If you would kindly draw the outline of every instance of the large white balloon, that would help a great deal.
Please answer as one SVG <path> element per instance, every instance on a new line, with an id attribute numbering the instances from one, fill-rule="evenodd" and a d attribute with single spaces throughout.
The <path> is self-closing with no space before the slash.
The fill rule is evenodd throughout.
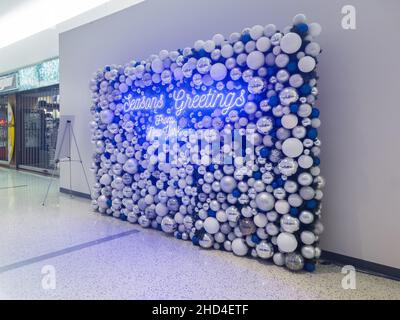
<path id="1" fill-rule="evenodd" d="M 282 145 L 282 150 L 285 155 L 289 157 L 295 158 L 299 156 L 303 153 L 303 144 L 300 139 L 294 138 L 290 138 L 286 140 L 285 140 Z"/>
<path id="2" fill-rule="evenodd" d="M 248 252 L 248 247 L 244 239 L 240 238 L 237 238 L 232 241 L 232 245 L 231 245 L 233 253 L 236 255 L 241 256 L 245 256 Z"/>
<path id="3" fill-rule="evenodd" d="M 262 67 L 265 63 L 265 58 L 263 53 L 259 51 L 252 51 L 247 57 L 247 64 L 249 68 L 253 70 L 257 70 Z"/>
<path id="4" fill-rule="evenodd" d="M 225 193 L 230 193 L 236 188 L 237 184 L 236 180 L 231 176 L 225 176 L 221 179 L 220 184 L 222 191 L 227 192 Z"/>
<path id="5" fill-rule="evenodd" d="M 218 81 L 224 80 L 227 74 L 227 69 L 225 65 L 221 63 L 217 63 L 211 66 L 210 74 L 213 80 Z"/>
<path id="6" fill-rule="evenodd" d="M 298 65 L 299 70 L 305 73 L 311 72 L 315 68 L 316 64 L 316 62 L 314 58 L 310 56 L 307 56 L 303 57 L 299 60 Z"/>
<path id="7" fill-rule="evenodd" d="M 219 224 L 218 220 L 212 217 L 208 217 L 204 222 L 203 226 L 206 231 L 211 234 L 216 234 L 219 230 Z"/>
<path id="8" fill-rule="evenodd" d="M 282 38 L 280 42 L 280 46 L 283 52 L 290 54 L 297 52 L 300 48 L 302 44 L 302 40 L 300 36 L 299 35 L 295 33 L 290 32 L 285 35 Z"/>
<path id="9" fill-rule="evenodd" d="M 271 194 L 267 192 L 262 192 L 257 195 L 255 200 L 256 202 L 257 207 L 261 210 L 265 211 L 269 211 L 273 209 L 274 208 L 275 200 L 275 199 L 272 194 Z"/>
<path id="10" fill-rule="evenodd" d="M 283 232 L 279 234 L 277 238 L 277 244 L 280 251 L 287 253 L 294 252 L 297 247 L 297 242 L 296 238 L 293 234 L 285 232 Z"/>

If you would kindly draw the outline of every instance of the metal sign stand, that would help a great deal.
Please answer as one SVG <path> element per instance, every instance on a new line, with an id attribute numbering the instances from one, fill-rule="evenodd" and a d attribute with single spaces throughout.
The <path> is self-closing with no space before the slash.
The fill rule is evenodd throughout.
<path id="1" fill-rule="evenodd" d="M 88 188 L 90 194 L 91 194 L 91 190 L 86 173 L 81 156 L 75 136 L 72 126 L 71 120 L 66 120 L 66 124 L 61 140 L 60 148 L 58 153 L 55 158 L 55 165 L 57 166 L 58 163 L 62 163 L 64 162 L 69 163 L 69 192 L 71 199 L 73 195 L 72 192 L 72 162 L 78 162 L 81 164 L 84 175 Z M 68 154 L 66 158 L 60 159 L 60 149 L 61 151 L 63 146 L 67 133 L 68 135 Z M 44 199 L 41 206 L 45 206 L 45 205 L 54 177 L 56 171 L 56 167 L 55 167 L 51 176 L 47 189 Z M 73 160 L 71 154 L 71 149 L 72 145 L 71 140 L 72 136 L 78 155 L 79 159 Z"/>

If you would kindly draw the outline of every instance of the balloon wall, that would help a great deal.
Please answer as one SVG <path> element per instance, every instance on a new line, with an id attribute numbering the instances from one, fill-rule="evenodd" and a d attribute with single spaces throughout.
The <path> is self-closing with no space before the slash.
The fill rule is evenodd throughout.
<path id="1" fill-rule="evenodd" d="M 315 103 L 318 94 L 316 68 L 321 48 L 315 40 L 322 29 L 318 23 L 307 23 L 305 15 L 299 14 L 293 20 L 293 24 L 282 30 L 271 24 L 265 26 L 257 25 L 232 34 L 227 38 L 220 34 L 214 35 L 211 40 L 195 42 L 193 48 L 173 51 L 162 50 L 143 61 L 132 61 L 123 66 L 110 65 L 96 72 L 90 84 L 93 101 L 91 109 L 94 119 L 91 124 L 92 138 L 95 148 L 92 166 L 97 178 L 92 193 L 92 208 L 100 212 L 148 228 L 154 228 L 201 247 L 233 252 L 236 256 L 249 256 L 267 260 L 295 271 L 302 270 L 313 271 L 321 252 L 318 243 L 323 227 L 320 221 L 323 179 L 320 175 L 319 111 Z"/>

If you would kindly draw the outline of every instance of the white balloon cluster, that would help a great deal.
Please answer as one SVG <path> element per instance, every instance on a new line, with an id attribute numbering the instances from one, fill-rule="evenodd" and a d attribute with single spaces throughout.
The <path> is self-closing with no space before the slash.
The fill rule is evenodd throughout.
<path id="1" fill-rule="evenodd" d="M 110 65 L 96 72 L 91 82 L 93 104 L 91 109 L 94 119 L 91 124 L 92 138 L 95 148 L 92 168 L 96 175 L 92 204 L 94 210 L 147 227 L 156 228 L 203 247 L 230 251 L 239 256 L 249 255 L 263 259 L 271 259 L 276 265 L 284 265 L 292 270 L 314 270 L 316 262 L 321 253 L 318 243 L 323 228 L 320 222 L 323 179 L 320 175 L 319 160 L 321 142 L 318 138 L 319 112 L 315 105 L 318 92 L 316 73 L 317 57 L 322 49 L 315 40 L 322 28 L 316 23 L 308 24 L 304 15 L 300 14 L 294 18 L 292 25 L 280 31 L 272 24 L 265 26 L 258 25 L 230 35 L 227 39 L 218 33 L 211 40 L 195 42 L 193 47 L 175 51 L 163 50 L 143 61 L 132 61 L 124 66 Z M 222 93 L 246 91 L 246 100 L 244 104 L 223 114 L 218 104 L 213 108 L 191 110 L 175 119 L 179 129 L 207 130 L 206 141 L 212 141 L 235 129 L 242 138 L 251 142 L 254 151 L 235 143 L 233 152 L 223 140 L 220 145 L 222 153 L 231 158 L 231 164 L 210 158 L 211 149 L 201 150 L 201 160 L 184 151 L 178 151 L 176 160 L 168 161 L 168 155 L 185 145 L 189 151 L 198 148 L 196 134 L 182 134 L 184 140 L 161 144 L 159 140 L 149 136 L 149 129 L 158 121 L 161 113 L 174 118 L 173 108 L 159 97 L 172 98 L 175 91 L 183 89 L 193 95 L 201 93 L 206 97 L 215 91 Z M 124 106 L 127 93 L 135 97 L 128 111 Z"/>

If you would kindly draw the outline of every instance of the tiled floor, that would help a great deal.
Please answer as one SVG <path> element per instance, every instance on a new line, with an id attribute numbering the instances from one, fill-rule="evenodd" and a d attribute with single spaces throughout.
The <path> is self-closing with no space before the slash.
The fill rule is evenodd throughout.
<path id="1" fill-rule="evenodd" d="M 400 282 L 357 273 L 355 290 L 344 290 L 341 285 L 342 277 L 340 267 L 320 265 L 315 273 L 292 273 L 284 269 L 252 259 L 240 258 L 228 253 L 203 250 L 193 246 L 188 242 L 180 241 L 153 230 L 146 230 L 134 225 L 91 212 L 88 200 L 61 195 L 57 191 L 57 183 L 52 188 L 47 206 L 41 206 L 49 178 L 0 168 L 0 299 L 192 299 L 400 299 Z M 52 278 L 55 271 L 55 290 L 50 288 L 54 282 L 45 281 Z"/>

